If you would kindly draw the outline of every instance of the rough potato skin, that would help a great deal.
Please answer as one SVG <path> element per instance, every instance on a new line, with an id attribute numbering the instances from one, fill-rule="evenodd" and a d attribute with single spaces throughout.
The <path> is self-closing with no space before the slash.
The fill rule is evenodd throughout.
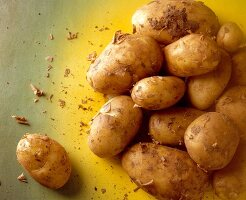
<path id="1" fill-rule="evenodd" d="M 243 199 L 243 191 L 245 194 L 246 184 L 245 178 L 246 174 L 246 171 L 245 166 L 246 162 L 245 157 L 246 159 L 245 151 L 246 153 L 246 141 L 242 139 L 241 139 L 237 150 L 234 157 L 230 163 L 229 165 L 222 169 L 214 172 L 212 182 L 214 190 L 217 196 L 221 198 L 223 200 L 230 200 Z"/>
<path id="2" fill-rule="evenodd" d="M 201 110 L 205 110 L 212 106 L 220 95 L 222 94 L 228 83 L 230 79 L 231 75 L 231 59 L 229 55 L 229 54 L 222 50 L 221 51 L 221 60 L 216 70 L 213 71 L 202 75 L 190 77 L 188 78 L 187 89 L 188 97 L 192 105 L 196 108 Z"/>
<path id="3" fill-rule="evenodd" d="M 224 24 L 223 24 L 219 30 L 217 36 L 217 42 L 219 46 L 227 51 L 232 53 L 236 51 L 239 47 L 243 41 L 244 37 L 243 31 L 242 31 L 236 23 L 232 22 L 228 22 Z"/>
<path id="4" fill-rule="evenodd" d="M 122 94 L 129 91 L 132 88 L 133 84 L 145 77 L 156 75 L 160 70 L 164 59 L 163 53 L 159 45 L 155 40 L 150 37 L 146 36 L 136 35 L 124 34 L 120 32 L 116 32 L 114 39 L 112 41 L 95 61 L 96 62 L 92 63 L 87 73 L 87 79 L 90 85 L 97 91 L 106 94 Z"/>
<path id="5" fill-rule="evenodd" d="M 163 76 L 152 76 L 154 77 L 150 77 L 143 79 L 136 83 L 132 90 L 131 96 L 134 102 L 139 106 L 149 110 L 158 110 L 170 107 L 178 102 L 183 96 L 185 92 L 185 84 L 183 80 L 177 77 L 171 76 L 161 77 Z"/>
<path id="6" fill-rule="evenodd" d="M 235 86 L 230 88 L 226 91 L 224 93 L 218 100 L 215 107 L 216 107 L 216 112 L 222 113 L 228 116 L 238 127 L 240 129 L 241 137 L 246 138 L 246 86 Z"/>
<path id="7" fill-rule="evenodd" d="M 215 70 L 220 61 L 221 57 L 220 51 L 215 41 L 208 37 L 200 34 L 190 34 L 180 39 L 173 43 L 168 45 L 163 49 L 165 56 L 167 64 L 167 71 L 171 74 L 177 76 L 183 77 L 194 76 L 204 74 L 209 72 Z"/>
<path id="8" fill-rule="evenodd" d="M 155 112 L 151 115 L 149 123 L 149 132 L 151 136 L 153 139 L 161 144 L 167 145 L 171 145 L 175 146 L 184 144 L 184 134 L 187 128 L 190 124 L 193 121 L 198 117 L 203 114 L 204 114 L 204 112 L 193 108 L 175 107 L 171 107 L 171 108 Z"/>
<path id="9" fill-rule="evenodd" d="M 157 199 L 162 200 L 181 200 L 199 200 L 202 198 L 204 190 L 208 184 L 208 175 L 202 170 L 192 161 L 187 153 L 176 149 L 150 143 L 140 143 L 133 146 L 123 155 L 122 160 L 122 165 L 124 169 L 135 183 L 150 194 L 154 195 Z"/>
<path id="10" fill-rule="evenodd" d="M 108 101 L 100 110 L 98 114 L 93 118 L 92 123 L 90 129 L 90 133 L 88 137 L 88 143 L 89 147 L 93 153 L 100 157 L 111 157 L 116 155 L 120 153 L 129 143 L 137 133 L 141 124 L 142 118 L 142 110 L 138 107 L 134 107 L 134 103 L 129 96 L 117 96 Z"/>
<path id="11" fill-rule="evenodd" d="M 232 72 L 231 76 L 230 85 L 246 85 L 246 47 L 243 47 L 238 50 L 238 51 L 233 54 L 232 59 Z"/>
<path id="12" fill-rule="evenodd" d="M 152 37 L 161 43 L 169 44 L 186 35 L 192 33 L 199 33 L 210 36 L 216 36 L 218 31 L 220 27 L 217 17 L 212 10 L 203 4 L 202 2 L 190 0 L 185 0 L 181 1 L 177 0 L 155 0 L 137 10 L 132 17 L 132 22 L 134 31 L 138 34 L 147 35 Z"/>
<path id="13" fill-rule="evenodd" d="M 69 158 L 64 148 L 60 144 L 46 136 L 38 134 L 25 134 L 19 142 L 17 146 L 17 150 L 16 152 L 17 156 L 17 160 L 36 181 L 45 186 L 52 189 L 57 189 L 62 187 L 68 180 L 70 176 L 71 172 L 71 166 Z"/>
<path id="14" fill-rule="evenodd" d="M 226 115 L 219 113 L 213 112 L 209 112 L 204 114 L 193 121 L 188 127 L 185 133 L 184 138 L 185 145 L 190 156 L 200 167 L 206 170 L 216 170 L 224 168 L 232 159 L 236 151 L 239 141 L 239 133 L 238 129 Z"/>

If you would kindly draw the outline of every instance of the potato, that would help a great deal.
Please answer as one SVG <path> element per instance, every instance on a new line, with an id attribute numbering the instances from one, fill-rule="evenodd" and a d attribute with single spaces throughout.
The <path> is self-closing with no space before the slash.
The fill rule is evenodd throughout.
<path id="1" fill-rule="evenodd" d="M 138 9 L 134 14 L 132 18 L 132 22 L 134 30 L 136 33 L 150 36 L 154 38 L 158 41 L 165 44 L 169 44 L 186 35 L 190 33 L 201 33 L 205 35 L 212 36 L 216 36 L 220 26 L 217 17 L 211 9 L 206 6 L 201 2 L 190 0 L 185 0 L 181 1 L 175 0 L 155 0 L 144 6 Z"/>
<path id="2" fill-rule="evenodd" d="M 188 127 L 185 133 L 184 138 L 185 145 L 190 156 L 200 167 L 206 170 L 216 170 L 224 168 L 232 159 L 236 151 L 239 141 L 239 132 L 237 128 L 227 116 L 223 114 L 214 112 L 211 112 L 204 114 L 193 121 Z"/>
<path id="3" fill-rule="evenodd" d="M 154 77 L 150 77 L 143 79 L 136 83 L 132 90 L 131 96 L 134 102 L 139 106 L 149 110 L 158 110 L 162 109 L 167 108 L 175 104 L 183 97 L 185 90 L 185 84 L 183 80 L 179 78 L 172 76 L 163 77 L 161 76 L 152 76 Z"/>
<path id="4" fill-rule="evenodd" d="M 231 75 L 231 59 L 229 55 L 224 51 L 221 51 L 221 60 L 216 70 L 213 71 L 202 75 L 190 77 L 188 78 L 187 89 L 188 97 L 191 103 L 194 107 L 198 109 L 203 110 L 207 109 L 214 104 L 216 99 L 220 96 L 226 87 L 230 79 Z"/>
<path id="5" fill-rule="evenodd" d="M 244 35 L 242 31 L 238 25 L 236 23 L 232 22 L 228 22 L 224 24 L 223 24 L 219 30 L 217 36 L 217 42 L 219 46 L 229 52 L 235 52 L 239 47 L 243 41 L 244 37 Z"/>
<path id="6" fill-rule="evenodd" d="M 134 107 L 134 103 L 129 96 L 118 96 L 111 99 L 102 107 L 97 115 L 93 118 L 92 123 L 90 129 L 90 134 L 88 137 L 88 143 L 89 147 L 93 153 L 100 157 L 111 157 L 116 155 L 120 153 L 129 143 L 137 133 L 141 124 L 142 118 L 142 112 L 140 108 Z"/>
<path id="7" fill-rule="evenodd" d="M 90 67 L 87 73 L 87 79 L 91 86 L 97 91 L 106 94 L 122 94 L 128 91 L 132 88 L 133 84 L 143 78 L 150 76 L 156 75 L 161 68 L 163 61 L 163 53 L 160 47 L 156 41 L 150 37 L 146 36 L 125 34 L 119 31 L 117 31 L 113 40 L 106 48 Z"/>
<path id="8" fill-rule="evenodd" d="M 182 77 L 194 76 L 204 74 L 209 72 L 215 70 L 220 61 L 221 57 L 220 51 L 215 41 L 208 37 L 200 34 L 190 34 L 167 46 L 163 48 L 167 63 L 167 70 L 170 74 Z"/>
<path id="9" fill-rule="evenodd" d="M 243 196 L 243 191 L 245 195 L 246 187 L 246 183 L 245 179 L 246 175 L 246 170 L 245 166 L 246 162 L 245 158 L 246 146 L 246 141 L 241 139 L 237 150 L 234 157 L 230 163 L 229 165 L 228 165 L 224 168 L 213 173 L 213 186 L 214 190 L 218 197 L 219 197 L 224 200 L 235 200 L 239 198 L 244 199 Z"/>
<path id="10" fill-rule="evenodd" d="M 219 99 L 216 104 L 216 112 L 222 113 L 226 115 L 238 126 L 240 130 L 241 136 L 242 137 L 246 138 L 246 86 L 235 86 L 230 88 L 219 98 Z"/>
<path id="11" fill-rule="evenodd" d="M 173 107 L 171 108 L 155 112 L 151 115 L 149 123 L 149 132 L 151 136 L 153 139 L 161 144 L 172 145 L 183 145 L 184 141 L 184 134 L 187 128 L 191 122 L 201 115 L 205 113 L 204 112 L 196 109 L 190 108 L 177 107 Z"/>
<path id="12" fill-rule="evenodd" d="M 192 161 L 187 153 L 176 149 L 150 143 L 139 143 L 130 148 L 122 157 L 122 165 L 124 169 L 135 183 L 141 188 L 153 195 L 160 200 L 196 200 L 201 199 L 204 190 L 208 184 L 208 175 L 202 170 Z"/>
<path id="13" fill-rule="evenodd" d="M 67 153 L 63 147 L 57 142 L 46 136 L 38 134 L 25 134 L 19 142 L 17 146 L 16 155 L 17 153 L 17 160 L 36 181 L 45 186 L 52 189 L 57 189 L 62 187 L 68 180 L 70 176 L 71 172 L 71 166 L 69 158 Z"/>
<path id="14" fill-rule="evenodd" d="M 233 53 L 232 60 L 232 73 L 230 83 L 232 85 L 246 85 L 246 47 L 242 47 L 244 48 L 240 48 L 237 52 L 236 51 L 234 55 Z"/>

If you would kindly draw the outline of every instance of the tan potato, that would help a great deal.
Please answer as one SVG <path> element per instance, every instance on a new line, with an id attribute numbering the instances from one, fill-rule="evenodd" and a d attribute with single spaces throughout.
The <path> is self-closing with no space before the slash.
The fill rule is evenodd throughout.
<path id="1" fill-rule="evenodd" d="M 91 86 L 97 91 L 106 94 L 122 94 L 129 91 L 133 86 L 133 84 L 145 77 L 152 76 L 157 74 L 161 68 L 163 61 L 163 53 L 160 47 L 156 41 L 150 37 L 146 36 L 125 34 L 119 31 L 117 31 L 113 40 L 106 48 L 90 67 L 87 73 L 87 79 Z"/>
<path id="2" fill-rule="evenodd" d="M 141 124 L 142 118 L 142 112 L 140 108 L 134 107 L 134 103 L 129 96 L 118 96 L 111 99 L 102 107 L 97 115 L 93 118 L 92 123 L 90 129 L 90 134 L 88 137 L 88 143 L 89 147 L 93 153 L 100 157 L 111 157 L 116 155 L 120 153 L 129 143 L 137 133 Z"/>
<path id="3" fill-rule="evenodd" d="M 190 33 L 201 33 L 205 35 L 212 36 L 216 36 L 220 26 L 217 17 L 212 10 L 205 5 L 201 2 L 190 0 L 185 0 L 181 1 L 175 0 L 155 0 L 144 6 L 138 9 L 134 14 L 132 18 L 132 22 L 134 30 L 136 33 L 150 36 L 154 38 L 158 41 L 165 44 L 169 44 L 186 35 Z"/>
<path id="4" fill-rule="evenodd" d="M 45 186 L 52 189 L 57 189 L 62 187 L 68 180 L 70 176 L 71 172 L 71 165 L 66 151 L 60 144 L 46 136 L 38 134 L 25 134 L 19 142 L 17 146 L 16 155 L 17 153 L 17 160 L 36 181 Z"/>
<path id="5" fill-rule="evenodd" d="M 229 52 L 235 52 L 239 47 L 243 41 L 244 37 L 244 35 L 242 31 L 238 25 L 236 23 L 232 22 L 228 22 L 224 24 L 223 24 L 218 32 L 217 37 L 217 42 L 219 46 Z"/>
<path id="6" fill-rule="evenodd" d="M 184 138 L 185 145 L 189 154 L 194 161 L 202 168 L 206 170 L 216 170 L 224 168 L 232 159 L 236 151 L 239 141 L 239 132 L 237 128 L 227 116 L 223 114 L 214 112 L 210 112 L 205 114 L 204 114 L 193 121 L 188 127 L 185 133 Z"/>
<path id="7" fill-rule="evenodd" d="M 237 125 L 240 130 L 241 136 L 242 137 L 246 138 L 246 86 L 235 86 L 230 88 L 219 98 L 219 99 L 216 104 L 216 112 L 222 113 L 226 115 Z"/>
<path id="8" fill-rule="evenodd" d="M 230 83 L 232 85 L 246 85 L 246 47 L 242 47 L 244 48 L 240 48 L 234 55 L 233 53 L 232 60 L 232 71 Z"/>
<path id="9" fill-rule="evenodd" d="M 123 155 L 122 160 L 122 165 L 124 169 L 131 178 L 138 186 L 154 196 L 160 200 L 197 200 L 202 198 L 204 190 L 208 184 L 208 175 L 195 164 L 190 158 L 187 152 L 182 151 L 172 148 L 150 143 L 141 143 L 133 146 Z"/>
<path id="10" fill-rule="evenodd" d="M 149 123 L 149 132 L 151 136 L 153 139 L 161 144 L 172 145 L 183 145 L 184 141 L 184 134 L 187 128 L 191 122 L 201 115 L 205 113 L 204 112 L 196 109 L 191 108 L 173 107 L 171 108 L 155 112 L 151 115 Z"/>
<path id="11" fill-rule="evenodd" d="M 215 41 L 208 37 L 200 34 L 190 34 L 163 48 L 167 63 L 167 70 L 170 74 L 182 77 L 194 76 L 204 74 L 209 72 L 215 70 L 221 59 L 220 49 L 218 47 Z"/>
<path id="12" fill-rule="evenodd" d="M 221 60 L 216 70 L 213 71 L 202 75 L 190 77 L 188 78 L 187 89 L 188 97 L 192 105 L 196 108 L 202 110 L 208 109 L 210 107 L 214 104 L 216 99 L 220 96 L 226 87 L 230 79 L 231 75 L 231 59 L 229 55 L 224 51 L 221 51 Z"/>
<path id="13" fill-rule="evenodd" d="M 139 106 L 149 110 L 158 110 L 170 107 L 175 104 L 183 97 L 185 90 L 185 84 L 183 80 L 179 78 L 172 76 L 165 77 L 159 76 L 152 76 L 154 77 L 150 77 L 143 79 L 136 83 L 132 90 L 131 96 L 134 102 Z"/>
<path id="14" fill-rule="evenodd" d="M 223 200 L 229 200 L 244 199 L 246 191 L 246 167 L 245 169 L 246 162 L 245 158 L 246 156 L 245 154 L 246 150 L 246 141 L 241 139 L 237 150 L 234 157 L 230 163 L 229 165 L 222 169 L 215 172 L 214 171 L 213 178 L 213 186 L 214 190 L 218 197 L 219 197 Z"/>

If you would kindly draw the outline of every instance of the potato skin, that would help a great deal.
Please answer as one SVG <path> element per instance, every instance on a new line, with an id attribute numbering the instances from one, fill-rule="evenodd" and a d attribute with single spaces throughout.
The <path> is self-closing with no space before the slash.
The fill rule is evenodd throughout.
<path id="1" fill-rule="evenodd" d="M 215 70 L 221 59 L 221 56 L 219 48 L 215 41 L 208 37 L 200 34 L 190 34 L 163 48 L 167 64 L 167 71 L 171 74 L 177 76 L 183 77 L 194 76 L 204 74 L 209 72 Z"/>
<path id="2" fill-rule="evenodd" d="M 71 172 L 71 166 L 69 158 L 64 148 L 58 143 L 47 136 L 42 135 L 38 134 L 25 134 L 19 142 L 17 146 L 16 155 L 17 153 L 17 160 L 36 181 L 45 186 L 52 189 L 57 189 L 62 187 L 68 180 L 70 176 Z"/>
<path id="3" fill-rule="evenodd" d="M 193 121 L 188 127 L 185 133 L 184 138 L 185 145 L 190 156 L 200 167 L 206 170 L 216 170 L 224 168 L 232 159 L 236 151 L 239 141 L 239 133 L 238 129 L 226 115 L 219 113 L 213 112 L 209 112 L 204 114 Z"/>
<path id="4" fill-rule="evenodd" d="M 143 79 L 136 83 L 136 84 L 133 88 L 131 94 L 131 96 L 134 102 L 139 106 L 149 110 L 158 110 L 162 109 L 167 108 L 177 103 L 183 96 L 185 92 L 185 84 L 183 80 L 177 77 L 171 76 L 161 77 L 163 76 L 152 76 L 154 77 L 150 77 Z"/>
<path id="5" fill-rule="evenodd" d="M 142 189 L 153 195 L 158 199 L 163 200 L 181 200 L 195 200 L 199 199 L 203 196 L 203 192 L 206 187 L 208 183 L 208 175 L 203 171 L 192 161 L 187 153 L 176 149 L 163 146 L 151 143 L 140 143 L 133 146 L 123 155 L 122 160 L 122 165 L 124 169 L 135 183 L 141 186 Z"/>
<path id="6" fill-rule="evenodd" d="M 213 177 L 212 184 L 215 192 L 217 196 L 221 198 L 223 200 L 235 200 L 241 197 L 243 197 L 241 193 L 245 192 L 246 184 L 245 180 L 246 172 L 245 166 L 246 162 L 245 158 L 246 156 L 245 154 L 246 150 L 246 141 L 241 139 L 237 150 L 231 162 L 224 168 L 220 170 L 214 172 Z"/>
<path id="7" fill-rule="evenodd" d="M 216 112 L 222 113 L 228 116 L 238 127 L 240 131 L 241 135 L 241 137 L 246 138 L 246 90 L 246 86 L 235 86 L 230 88 L 226 91 L 224 93 L 218 100 L 215 107 L 216 108 Z"/>
<path id="8" fill-rule="evenodd" d="M 201 33 L 205 35 L 212 36 L 216 36 L 220 26 L 217 17 L 211 9 L 206 6 L 201 2 L 190 0 L 179 1 L 175 0 L 155 0 L 137 10 L 132 17 L 132 23 L 134 28 L 134 32 L 139 34 L 151 36 L 161 43 L 169 44 L 186 35 L 190 33 Z"/>
<path id="9" fill-rule="evenodd" d="M 122 94 L 129 91 L 132 87 L 134 83 L 143 78 L 150 76 L 156 75 L 160 71 L 164 58 L 163 53 L 158 43 L 153 39 L 151 37 L 138 35 L 123 34 L 122 32 L 116 32 L 115 36 L 112 42 L 110 43 L 96 60 L 94 63 L 92 63 L 87 73 L 87 79 L 90 85 L 97 91 L 106 94 Z"/>
<path id="10" fill-rule="evenodd" d="M 184 143 L 184 134 L 187 128 L 191 122 L 201 115 L 205 113 L 204 112 L 193 108 L 175 107 L 171 107 L 171 108 L 159 111 L 154 112 L 151 116 L 149 122 L 149 132 L 151 136 L 153 139 L 161 144 L 168 145 L 183 145 Z"/>
<path id="11" fill-rule="evenodd" d="M 219 30 L 217 36 L 217 42 L 219 46 L 229 52 L 234 52 L 238 49 L 240 45 L 243 41 L 244 37 L 244 35 L 242 31 L 236 23 L 232 22 L 228 22 L 224 24 L 223 24 Z"/>
<path id="12" fill-rule="evenodd" d="M 142 118 L 142 112 L 140 108 L 134 107 L 134 103 L 129 96 L 117 96 L 108 101 L 100 110 L 98 114 L 93 118 L 92 123 L 90 129 L 90 133 L 88 137 L 88 143 L 89 147 L 93 153 L 100 157 L 111 157 L 116 155 L 120 153 L 129 143 L 137 133 L 141 124 Z"/>
<path id="13" fill-rule="evenodd" d="M 238 51 L 233 54 L 232 59 L 232 72 L 231 76 L 230 85 L 246 85 L 246 47 L 243 47 L 238 50 Z"/>
<path id="14" fill-rule="evenodd" d="M 231 75 L 231 59 L 229 55 L 225 51 L 221 50 L 221 60 L 216 70 L 213 71 L 202 75 L 190 77 L 188 78 L 187 89 L 188 97 L 191 103 L 194 107 L 198 109 L 203 110 L 207 109 L 214 104 L 217 98 L 222 94 L 228 83 L 230 79 Z"/>

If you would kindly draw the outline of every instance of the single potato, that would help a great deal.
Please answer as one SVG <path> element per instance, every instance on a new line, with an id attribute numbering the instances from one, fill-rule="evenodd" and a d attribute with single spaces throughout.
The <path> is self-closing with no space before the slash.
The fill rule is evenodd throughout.
<path id="1" fill-rule="evenodd" d="M 87 73 L 87 79 L 89 83 L 96 91 L 106 94 L 122 94 L 129 91 L 133 86 L 133 84 L 145 77 L 156 75 L 160 71 L 163 61 L 164 57 L 160 47 L 158 43 L 152 38 L 147 36 L 124 34 L 118 30 L 115 35 L 112 41 L 90 67 Z"/>
<path id="2" fill-rule="evenodd" d="M 214 12 L 203 3 L 198 1 L 188 0 L 179 1 L 175 0 L 155 0 L 140 8 L 136 11 L 132 17 L 132 22 L 134 31 L 135 33 L 150 36 L 157 40 L 159 43 L 169 44 L 186 35 L 192 33 L 201 33 L 205 35 L 211 36 L 216 36 L 220 26 L 217 17 Z"/>
<path id="3" fill-rule="evenodd" d="M 183 145 L 184 143 L 184 134 L 187 128 L 190 124 L 193 121 L 198 117 L 203 114 L 204 114 L 204 112 L 193 108 L 177 107 L 171 107 L 171 108 L 159 111 L 154 112 L 151 116 L 149 122 L 149 132 L 151 136 L 153 139 L 161 144 L 168 145 L 172 145 L 174 146 L 179 145 Z"/>
<path id="4" fill-rule="evenodd" d="M 222 50 L 221 53 L 221 60 L 216 70 L 213 71 L 202 75 L 190 77 L 188 78 L 187 89 L 188 97 L 192 105 L 196 108 L 201 110 L 205 110 L 212 106 L 220 95 L 222 94 L 228 83 L 230 79 L 231 75 L 231 60 L 230 56 L 226 52 Z"/>
<path id="5" fill-rule="evenodd" d="M 241 139 L 237 150 L 234 157 L 230 163 L 229 165 L 222 169 L 214 172 L 213 176 L 213 180 L 212 184 L 215 192 L 217 196 L 221 198 L 223 200 L 230 200 L 243 199 L 244 196 L 245 198 L 246 190 L 246 167 L 245 169 L 246 163 L 246 159 L 245 161 L 246 153 L 246 141 Z"/>
<path id="6" fill-rule="evenodd" d="M 239 127 L 241 135 L 241 137 L 246 138 L 246 86 L 236 86 L 229 88 L 219 99 L 216 104 L 216 112 L 222 113 L 226 115 Z"/>
<path id="7" fill-rule="evenodd" d="M 111 99 L 102 107 L 97 115 L 93 118 L 90 129 L 90 133 L 88 137 L 88 143 L 89 147 L 93 153 L 100 157 L 111 157 L 116 155 L 123 151 L 124 149 L 134 137 L 137 133 L 141 124 L 142 118 L 142 112 L 140 108 L 134 106 L 134 102 L 132 100 L 129 96 L 118 96 Z"/>
<path id="8" fill-rule="evenodd" d="M 187 153 L 183 151 L 151 143 L 139 143 L 130 148 L 122 157 L 122 165 L 124 169 L 130 177 L 138 186 L 154 196 L 160 200 L 197 200 L 202 198 L 204 190 L 208 184 L 208 175 L 202 170 L 192 161 Z"/>
<path id="9" fill-rule="evenodd" d="M 246 47 L 242 47 L 244 48 L 241 48 L 236 52 L 233 54 L 232 59 L 232 73 L 230 83 L 232 85 L 246 85 Z"/>
<path id="10" fill-rule="evenodd" d="M 183 96 L 185 92 L 185 84 L 183 80 L 179 78 L 172 76 L 163 77 L 161 76 L 152 76 L 154 77 L 150 77 L 143 79 L 136 83 L 136 84 L 133 88 L 131 94 L 131 96 L 134 102 L 139 106 L 148 110 L 158 110 L 170 107 L 178 102 Z"/>
<path id="11" fill-rule="evenodd" d="M 216 42 L 209 37 L 199 34 L 190 34 L 163 48 L 166 59 L 167 65 L 167 71 L 171 74 L 177 76 L 183 77 L 194 76 L 204 74 L 212 71 L 216 69 L 221 59 L 221 55 L 220 50 Z"/>
<path id="12" fill-rule="evenodd" d="M 62 187 L 68 180 L 70 176 L 71 172 L 71 166 L 68 155 L 64 148 L 58 143 L 47 136 L 42 135 L 38 134 L 25 134 L 19 142 L 17 146 L 16 155 L 17 153 L 17 160 L 36 181 L 45 186 L 52 189 L 57 189 Z"/>
<path id="13" fill-rule="evenodd" d="M 218 32 L 217 37 L 217 42 L 220 47 L 231 53 L 236 51 L 242 43 L 244 38 L 244 36 L 243 32 L 237 24 L 233 22 L 228 22 L 224 24 L 223 24 Z"/>
<path id="14" fill-rule="evenodd" d="M 185 145 L 188 153 L 191 157 L 202 169 L 207 170 L 216 170 L 221 169 L 228 165 L 232 159 L 236 151 L 239 141 L 239 133 L 238 129 L 226 115 L 219 113 L 214 112 L 210 112 L 204 114 L 193 121 L 188 127 L 185 133 L 184 138 Z"/>

